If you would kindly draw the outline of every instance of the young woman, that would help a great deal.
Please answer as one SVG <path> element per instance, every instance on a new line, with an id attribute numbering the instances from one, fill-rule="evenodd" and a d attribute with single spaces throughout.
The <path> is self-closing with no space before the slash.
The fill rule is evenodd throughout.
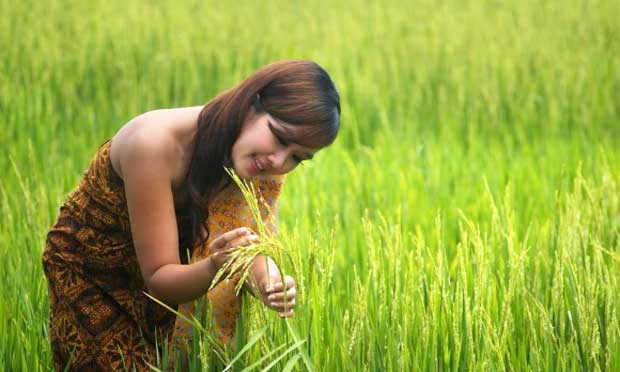
<path id="1" fill-rule="evenodd" d="M 81 182 L 61 207 L 58 219 L 48 235 L 43 256 L 43 264 L 49 287 L 50 309 L 50 336 L 56 369 L 89 370 L 148 369 L 147 362 L 152 362 L 163 337 L 187 335 L 187 327 L 171 313 L 145 296 L 146 292 L 186 313 L 192 311 L 193 300 L 205 295 L 220 267 L 226 262 L 230 250 L 257 241 L 252 231 L 253 221 L 238 189 L 225 172 L 224 167 L 230 167 L 242 178 L 253 182 L 270 207 L 263 212 L 273 213 L 284 175 L 334 141 L 339 128 L 340 112 L 339 94 L 329 76 L 318 64 L 308 61 L 282 61 L 261 68 L 235 88 L 221 93 L 204 106 L 151 111 L 136 117 L 100 146 Z M 261 257 L 251 265 L 251 277 L 256 286 L 247 286 L 264 304 L 284 317 L 293 315 L 295 303 L 295 281 L 290 277 L 281 278 L 272 260 Z M 225 343 L 232 338 L 239 307 L 232 282 L 221 282 L 208 295 L 219 336 Z"/>

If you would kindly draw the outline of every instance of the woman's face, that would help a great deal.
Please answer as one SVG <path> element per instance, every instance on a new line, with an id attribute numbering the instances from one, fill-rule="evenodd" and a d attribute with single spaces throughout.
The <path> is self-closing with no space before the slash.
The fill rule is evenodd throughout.
<path id="1" fill-rule="evenodd" d="M 295 143 L 289 143 L 278 137 L 272 128 L 282 128 L 282 124 L 266 113 L 257 114 L 255 109 L 251 107 L 242 127 L 241 132 L 233 146 L 231 151 L 232 165 L 235 172 L 241 179 L 250 179 L 259 175 L 274 175 L 287 173 L 294 169 L 300 162 L 311 159 L 318 149 L 305 147 Z"/>

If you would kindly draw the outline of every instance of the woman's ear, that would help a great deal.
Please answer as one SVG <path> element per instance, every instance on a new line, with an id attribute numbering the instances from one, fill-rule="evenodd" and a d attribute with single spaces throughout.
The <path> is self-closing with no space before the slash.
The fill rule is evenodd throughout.
<path id="1" fill-rule="evenodd" d="M 254 118 L 257 114 L 256 109 L 255 111 L 254 105 L 250 105 L 246 113 L 246 118 L 245 116 L 244 122 L 254 119 Z"/>
<path id="2" fill-rule="evenodd" d="M 251 106 L 255 111 L 256 113 L 260 113 L 264 112 L 264 109 L 260 100 L 260 94 L 256 94 L 255 100 Z"/>

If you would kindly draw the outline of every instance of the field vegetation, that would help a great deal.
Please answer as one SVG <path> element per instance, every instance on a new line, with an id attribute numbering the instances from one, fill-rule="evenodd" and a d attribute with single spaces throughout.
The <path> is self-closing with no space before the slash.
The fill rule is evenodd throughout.
<path id="1" fill-rule="evenodd" d="M 59 206 L 77 184 L 98 146 L 135 115 L 158 108 L 201 104 L 270 61 L 295 58 L 315 60 L 329 71 L 340 90 L 343 107 L 341 134 L 334 145 L 288 176 L 279 206 L 280 234 L 292 257 L 286 270 L 296 277 L 299 291 L 295 318 L 285 322 L 246 297 L 238 350 L 245 352 L 234 360 L 234 368 L 346 371 L 486 370 L 620 370 L 620 4 L 615 0 L 517 1 L 464 0 L 255 2 L 251 1 L 0 1 L 0 365 L 9 370 L 37 371 L 51 369 L 47 288 L 40 261 L 46 235 L 57 216 Z M 214 360 L 206 331 L 190 364 L 197 371 Z"/>

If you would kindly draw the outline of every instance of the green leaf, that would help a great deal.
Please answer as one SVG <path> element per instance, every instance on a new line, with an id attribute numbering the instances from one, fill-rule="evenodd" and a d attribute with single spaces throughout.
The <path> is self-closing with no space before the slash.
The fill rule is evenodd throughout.
<path id="1" fill-rule="evenodd" d="M 229 365 L 221 372 L 225 372 L 232 368 L 235 362 L 255 344 L 264 334 L 267 331 L 268 327 L 267 325 L 259 330 L 252 336 L 248 342 L 230 362 Z"/>
<path id="2" fill-rule="evenodd" d="M 283 372 L 288 372 L 292 371 L 293 367 L 295 366 L 297 362 L 301 357 L 301 355 L 300 354 L 296 354 L 287 362 L 282 371 Z"/>
<path id="3" fill-rule="evenodd" d="M 282 354 L 263 369 L 262 368 L 261 372 L 265 372 L 270 370 L 272 368 L 282 359 L 289 353 L 299 346 L 301 344 L 305 342 L 305 340 L 296 343 L 290 347 L 283 353 Z"/>

